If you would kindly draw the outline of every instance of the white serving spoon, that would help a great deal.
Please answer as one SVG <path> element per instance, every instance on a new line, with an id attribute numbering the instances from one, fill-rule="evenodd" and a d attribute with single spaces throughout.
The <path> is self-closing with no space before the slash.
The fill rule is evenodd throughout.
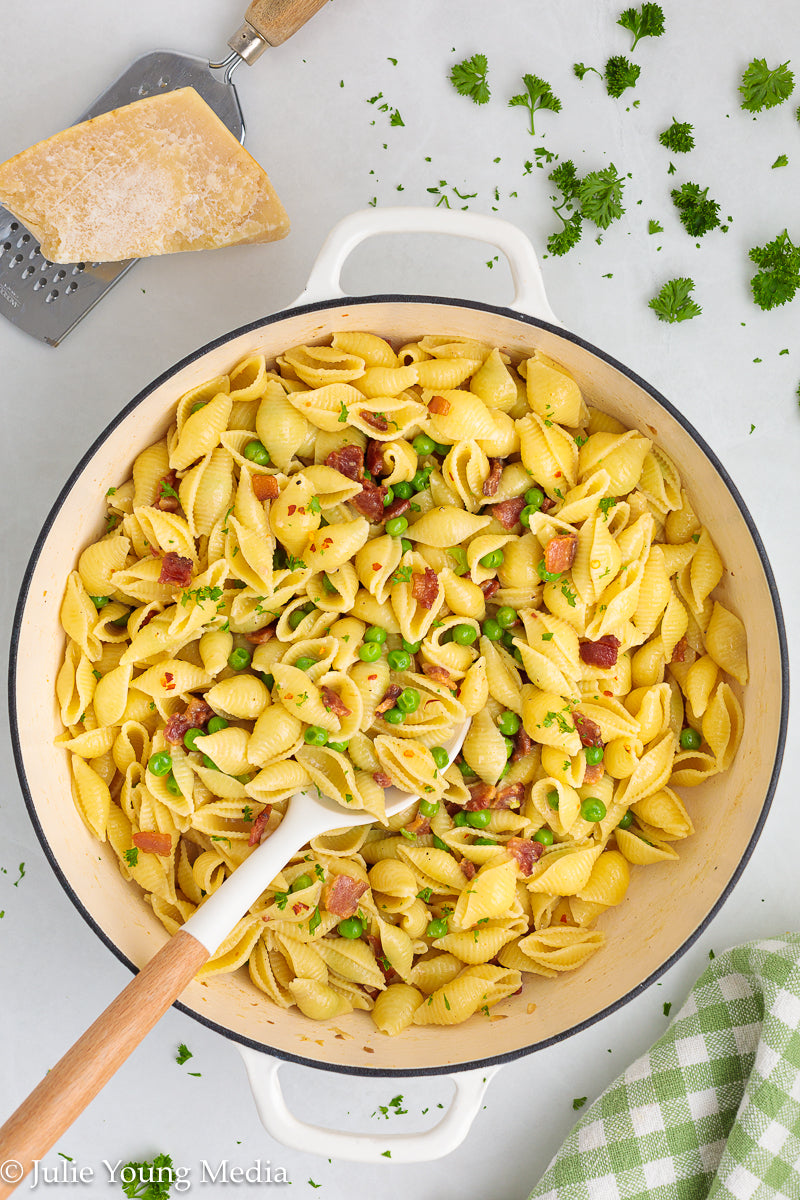
<path id="1" fill-rule="evenodd" d="M 303 791 L 292 797 L 280 825 L 224 882 L 142 969 L 53 1068 L 0 1129 L 0 1163 L 14 1165 L 13 1178 L 0 1177 L 0 1198 L 8 1196 L 32 1167 L 34 1160 L 40 1160 L 98 1093 L 222 943 L 229 932 L 291 858 L 310 839 L 327 831 L 374 822 L 374 815 L 361 811 L 350 812 L 326 797 Z M 392 786 L 385 791 L 386 816 L 395 816 L 419 798 Z M 470 723 L 465 721 L 445 744 L 450 764 L 459 753 Z"/>

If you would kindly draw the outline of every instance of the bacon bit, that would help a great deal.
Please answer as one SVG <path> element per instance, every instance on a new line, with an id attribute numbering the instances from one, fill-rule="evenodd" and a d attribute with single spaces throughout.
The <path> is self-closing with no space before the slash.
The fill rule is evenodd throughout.
<path id="1" fill-rule="evenodd" d="M 556 501 L 545 495 L 542 503 L 540 511 L 546 513 L 552 510 L 556 505 Z"/>
<path id="2" fill-rule="evenodd" d="M 464 806 L 466 811 L 476 811 L 491 808 L 496 792 L 495 786 L 482 781 L 469 787 L 470 799 Z"/>
<path id="3" fill-rule="evenodd" d="M 161 563 L 161 569 L 158 582 L 162 584 L 168 584 L 172 583 L 185 587 L 191 582 L 193 562 L 190 558 L 182 557 L 174 552 L 168 552 L 163 557 Z"/>
<path id="4" fill-rule="evenodd" d="M 452 686 L 450 672 L 445 668 L 437 664 L 424 663 L 422 667 L 423 673 L 434 681 L 448 686 Z"/>
<path id="5" fill-rule="evenodd" d="M 324 888 L 322 892 L 322 903 L 329 912 L 342 918 L 350 918 L 356 913 L 359 899 L 368 889 L 368 884 L 345 874 L 338 874 Z"/>
<path id="6" fill-rule="evenodd" d="M 423 574 L 416 572 L 412 574 L 412 595 L 414 600 L 427 610 L 431 609 L 439 593 L 439 582 L 436 572 L 428 566 Z"/>
<path id="7" fill-rule="evenodd" d="M 268 803 L 255 819 L 248 841 L 248 846 L 253 847 L 258 846 L 261 841 L 273 807 Z"/>
<path id="8" fill-rule="evenodd" d="M 500 582 L 495 578 L 486 580 L 479 585 L 483 594 L 485 599 L 491 598 L 500 588 Z"/>
<path id="9" fill-rule="evenodd" d="M 592 785 L 600 782 L 605 772 L 603 763 L 597 764 L 586 764 L 585 770 L 581 786 L 588 785 Z"/>
<path id="10" fill-rule="evenodd" d="M 252 485 L 254 494 L 257 500 L 262 502 L 268 500 L 276 499 L 280 493 L 278 482 L 275 476 L 264 474 L 257 474 L 252 477 Z"/>
<path id="11" fill-rule="evenodd" d="M 327 686 L 323 686 L 320 690 L 320 696 L 325 707 L 330 709 L 337 717 L 345 717 L 350 715 L 351 711 L 336 692 Z"/>
<path id="12" fill-rule="evenodd" d="M 554 537 L 546 546 L 544 555 L 545 567 L 548 572 L 556 574 L 568 570 L 573 564 L 577 551 L 577 534 L 571 533 Z"/>
<path id="13" fill-rule="evenodd" d="M 293 504 L 289 504 L 287 511 L 288 515 L 293 515 L 297 510 L 297 506 Z"/>
<path id="14" fill-rule="evenodd" d="M 175 714 L 168 718 L 164 731 L 166 740 L 174 744 L 182 742 L 185 733 L 191 728 L 203 728 L 215 714 L 213 709 L 202 699 L 192 697 L 184 713 L 180 714 Z"/>
<path id="15" fill-rule="evenodd" d="M 579 654 L 582 661 L 588 665 L 606 669 L 616 665 L 621 642 L 613 635 L 605 635 L 596 641 L 589 640 L 581 642 L 579 649 Z"/>
<path id="16" fill-rule="evenodd" d="M 144 628 L 154 619 L 157 614 L 157 609 L 152 609 L 146 616 L 141 623 L 139 627 L 140 630 Z"/>
<path id="17" fill-rule="evenodd" d="M 533 748 L 533 741 L 529 736 L 522 726 L 521 727 L 515 737 L 515 748 L 512 754 L 511 759 L 512 763 L 520 760 L 530 754 Z"/>
<path id="18" fill-rule="evenodd" d="M 382 413 L 374 413 L 369 410 L 360 410 L 359 415 L 363 421 L 378 431 L 385 432 L 389 429 L 389 423 L 387 418 Z"/>
<path id="19" fill-rule="evenodd" d="M 384 514 L 384 499 L 387 493 L 386 488 L 366 479 L 362 484 L 362 491 L 350 499 L 351 504 L 372 523 L 377 523 L 383 520 Z"/>
<path id="20" fill-rule="evenodd" d="M 503 785 L 504 786 L 498 788 L 493 802 L 491 807 L 496 808 L 510 808 L 518 805 L 522 800 L 524 793 L 524 785 L 520 782 Z"/>
<path id="21" fill-rule="evenodd" d="M 505 844 L 505 848 L 516 860 L 522 875 L 527 877 L 531 874 L 534 864 L 541 856 L 544 850 L 543 844 L 515 837 L 511 837 Z"/>
<path id="22" fill-rule="evenodd" d="M 466 859 L 462 859 L 459 865 L 462 872 L 467 880 L 471 880 L 476 873 L 476 867 L 474 863 Z"/>
<path id="23" fill-rule="evenodd" d="M 447 415 L 451 410 L 452 405 L 446 398 L 439 395 L 434 395 L 431 399 L 428 405 L 429 412 L 436 415 Z"/>
<path id="24" fill-rule="evenodd" d="M 331 467 L 356 483 L 363 481 L 364 463 L 364 452 L 360 446 L 348 443 L 336 450 L 331 451 L 325 459 L 325 465 Z"/>
<path id="25" fill-rule="evenodd" d="M 270 625 L 253 632 L 245 634 L 246 639 L 251 643 L 257 645 L 265 644 L 272 638 L 275 632 L 275 625 Z"/>
<path id="26" fill-rule="evenodd" d="M 601 693 L 606 697 L 609 698 L 613 698 L 613 692 L 610 690 L 605 690 Z"/>
<path id="27" fill-rule="evenodd" d="M 488 476 L 483 485 L 482 492 L 484 496 L 490 497 L 496 495 L 499 488 L 500 480 L 505 463 L 503 459 L 500 458 L 496 459 L 489 459 L 490 467 L 490 471 Z"/>
<path id="28" fill-rule="evenodd" d="M 404 827 L 407 832 L 415 836 L 419 836 L 429 833 L 431 828 L 430 819 L 418 813 L 409 824 Z"/>
<path id="29" fill-rule="evenodd" d="M 690 652 L 690 648 L 685 634 L 680 639 L 675 646 L 671 658 L 670 662 L 686 662 Z"/>
<path id="30" fill-rule="evenodd" d="M 174 690 L 175 686 L 174 679 L 174 674 L 170 672 L 164 672 L 162 679 L 162 685 L 165 691 L 169 691 Z"/>
<path id="31" fill-rule="evenodd" d="M 567 918 L 566 914 L 562 914 L 560 918 L 560 922 L 566 924 L 567 924 Z"/>
<path id="32" fill-rule="evenodd" d="M 402 689 L 399 685 L 391 684 L 387 689 L 375 710 L 375 715 L 381 715 L 389 709 L 394 707 L 395 701 L 402 691 Z"/>
<path id="33" fill-rule="evenodd" d="M 373 779 L 381 788 L 386 788 L 392 785 L 391 777 L 384 772 L 378 771 L 373 773 Z"/>
<path id="34" fill-rule="evenodd" d="M 369 439 L 367 445 L 365 460 L 366 469 L 375 477 L 384 475 L 386 471 L 383 454 L 383 446 L 380 441 Z"/>
<path id="35" fill-rule="evenodd" d="M 298 902 L 292 905 L 292 911 L 297 915 L 309 909 L 311 907 L 309 905 L 303 902 Z"/>
<path id="36" fill-rule="evenodd" d="M 600 727 L 592 720 L 584 715 L 576 709 L 572 714 L 573 721 L 583 747 L 603 745 Z"/>
<path id="37" fill-rule="evenodd" d="M 525 502 L 524 497 L 519 497 L 506 500 L 492 506 L 492 514 L 506 530 L 511 530 L 519 521 L 521 512 L 525 506 Z"/>
<path id="38" fill-rule="evenodd" d="M 153 831 L 142 831 L 133 834 L 132 841 L 134 847 L 148 853 L 154 853 L 162 857 L 169 857 L 172 852 L 172 840 L 169 834 Z"/>
<path id="39" fill-rule="evenodd" d="M 176 512 L 180 506 L 178 497 L 168 494 L 162 489 L 162 484 L 173 491 L 177 491 L 178 481 L 175 470 L 171 469 L 170 471 L 158 480 L 157 489 L 157 497 L 154 506 L 162 511 L 172 512 Z"/>
<path id="40" fill-rule="evenodd" d="M 404 514 L 410 507 L 411 503 L 410 499 L 398 497 L 388 506 L 384 510 L 383 519 L 385 521 Z"/>

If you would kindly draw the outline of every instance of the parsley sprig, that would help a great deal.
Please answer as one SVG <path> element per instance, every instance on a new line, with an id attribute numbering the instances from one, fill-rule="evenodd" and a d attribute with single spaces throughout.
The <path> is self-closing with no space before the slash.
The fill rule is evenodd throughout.
<path id="1" fill-rule="evenodd" d="M 739 89 L 742 96 L 741 108 L 747 111 L 756 113 L 784 102 L 791 94 L 794 88 L 794 75 L 787 62 L 770 69 L 765 59 L 753 59 L 745 69 Z"/>
<path id="2" fill-rule="evenodd" d="M 522 78 L 527 91 L 513 96 L 509 101 L 509 106 L 520 106 L 525 107 L 529 110 L 530 120 L 530 133 L 535 137 L 534 116 L 536 111 L 544 109 L 560 113 L 562 106 L 561 101 L 555 96 L 549 83 L 534 74 L 524 74 Z"/>
<path id="3" fill-rule="evenodd" d="M 640 74 L 641 68 L 622 55 L 609 57 L 606 63 L 604 75 L 607 93 L 614 98 L 619 98 L 625 90 L 635 86 Z"/>
<path id="4" fill-rule="evenodd" d="M 665 32 L 665 20 L 662 8 L 657 3 L 643 3 L 639 10 L 633 7 L 624 10 L 616 23 L 631 32 L 633 36 L 631 51 L 635 48 L 639 40 L 644 37 L 659 37 Z"/>
<path id="5" fill-rule="evenodd" d="M 133 1200 L 169 1200 L 172 1185 L 176 1177 L 171 1155 L 159 1154 L 152 1161 L 137 1163 L 132 1162 L 123 1167 L 120 1176 L 123 1194 Z"/>
<path id="6" fill-rule="evenodd" d="M 695 140 L 693 134 L 693 125 L 687 122 L 679 122 L 674 117 L 672 124 L 659 135 L 659 142 L 673 153 L 685 153 L 691 151 L 695 145 Z"/>
<path id="7" fill-rule="evenodd" d="M 795 245 L 785 229 L 763 247 L 754 247 L 749 252 L 749 258 L 761 269 L 751 278 L 751 286 L 754 302 L 765 311 L 782 305 L 793 299 L 800 285 L 800 245 Z"/>
<path id="8" fill-rule="evenodd" d="M 662 287 L 659 293 L 648 302 L 649 307 L 653 309 L 660 320 L 671 323 L 679 322 L 690 319 L 702 313 L 701 306 L 691 299 L 691 294 L 694 287 L 694 281 L 688 278 L 676 278 L 666 282 Z"/>
<path id="9" fill-rule="evenodd" d="M 622 204 L 624 181 L 613 164 L 601 170 L 591 172 L 582 179 L 578 177 L 574 162 L 568 159 L 559 164 L 548 177 L 562 192 L 561 204 L 554 205 L 553 210 L 562 222 L 563 229 L 548 238 L 547 246 L 550 253 L 562 256 L 580 240 L 583 219 L 590 220 L 604 230 L 625 211 Z"/>
<path id="10" fill-rule="evenodd" d="M 450 75 L 450 81 L 458 92 L 462 95 L 468 96 L 477 104 L 486 104 L 490 98 L 490 89 L 487 81 L 488 65 L 486 56 L 482 54 L 477 54 L 453 66 Z"/>
<path id="11" fill-rule="evenodd" d="M 720 225 L 720 205 L 715 201 L 708 198 L 708 187 L 702 189 L 695 183 L 687 182 L 678 189 L 673 189 L 671 193 L 674 204 L 679 211 L 681 223 L 691 236 L 700 237 Z"/>

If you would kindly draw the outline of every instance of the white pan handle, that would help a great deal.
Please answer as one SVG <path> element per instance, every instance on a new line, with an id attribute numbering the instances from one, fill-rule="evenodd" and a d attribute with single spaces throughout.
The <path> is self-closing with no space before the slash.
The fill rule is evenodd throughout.
<path id="1" fill-rule="evenodd" d="M 553 313 L 545 292 L 539 261 L 531 243 L 524 233 L 514 225 L 497 217 L 473 213 L 421 207 L 390 207 L 359 210 L 342 219 L 330 232 L 311 271 L 305 290 L 295 304 L 303 304 L 344 297 L 340 280 L 342 268 L 350 254 L 363 240 L 380 235 L 416 233 L 446 234 L 488 243 L 502 252 L 508 260 L 515 290 L 510 308 L 556 325 L 561 324 Z"/>
<path id="2" fill-rule="evenodd" d="M 486 1088 L 499 1067 L 494 1066 L 450 1075 L 456 1090 L 452 1101 L 441 1120 L 431 1129 L 421 1133 L 384 1135 L 345 1132 L 309 1124 L 296 1117 L 287 1107 L 279 1081 L 280 1060 L 246 1047 L 238 1047 L 244 1060 L 260 1119 L 270 1135 L 285 1146 L 331 1159 L 371 1163 L 411 1163 L 437 1160 L 452 1152 L 463 1142 L 481 1108 Z"/>

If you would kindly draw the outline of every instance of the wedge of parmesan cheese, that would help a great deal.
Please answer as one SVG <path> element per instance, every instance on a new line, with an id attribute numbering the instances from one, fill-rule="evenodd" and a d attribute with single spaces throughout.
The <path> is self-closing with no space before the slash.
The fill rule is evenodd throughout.
<path id="1" fill-rule="evenodd" d="M 290 221 L 266 174 L 192 87 L 148 97 L 68 129 L 0 164 L 0 200 L 40 241 L 42 254 L 52 262 L 106 261 L 275 240 L 287 235 Z"/>

